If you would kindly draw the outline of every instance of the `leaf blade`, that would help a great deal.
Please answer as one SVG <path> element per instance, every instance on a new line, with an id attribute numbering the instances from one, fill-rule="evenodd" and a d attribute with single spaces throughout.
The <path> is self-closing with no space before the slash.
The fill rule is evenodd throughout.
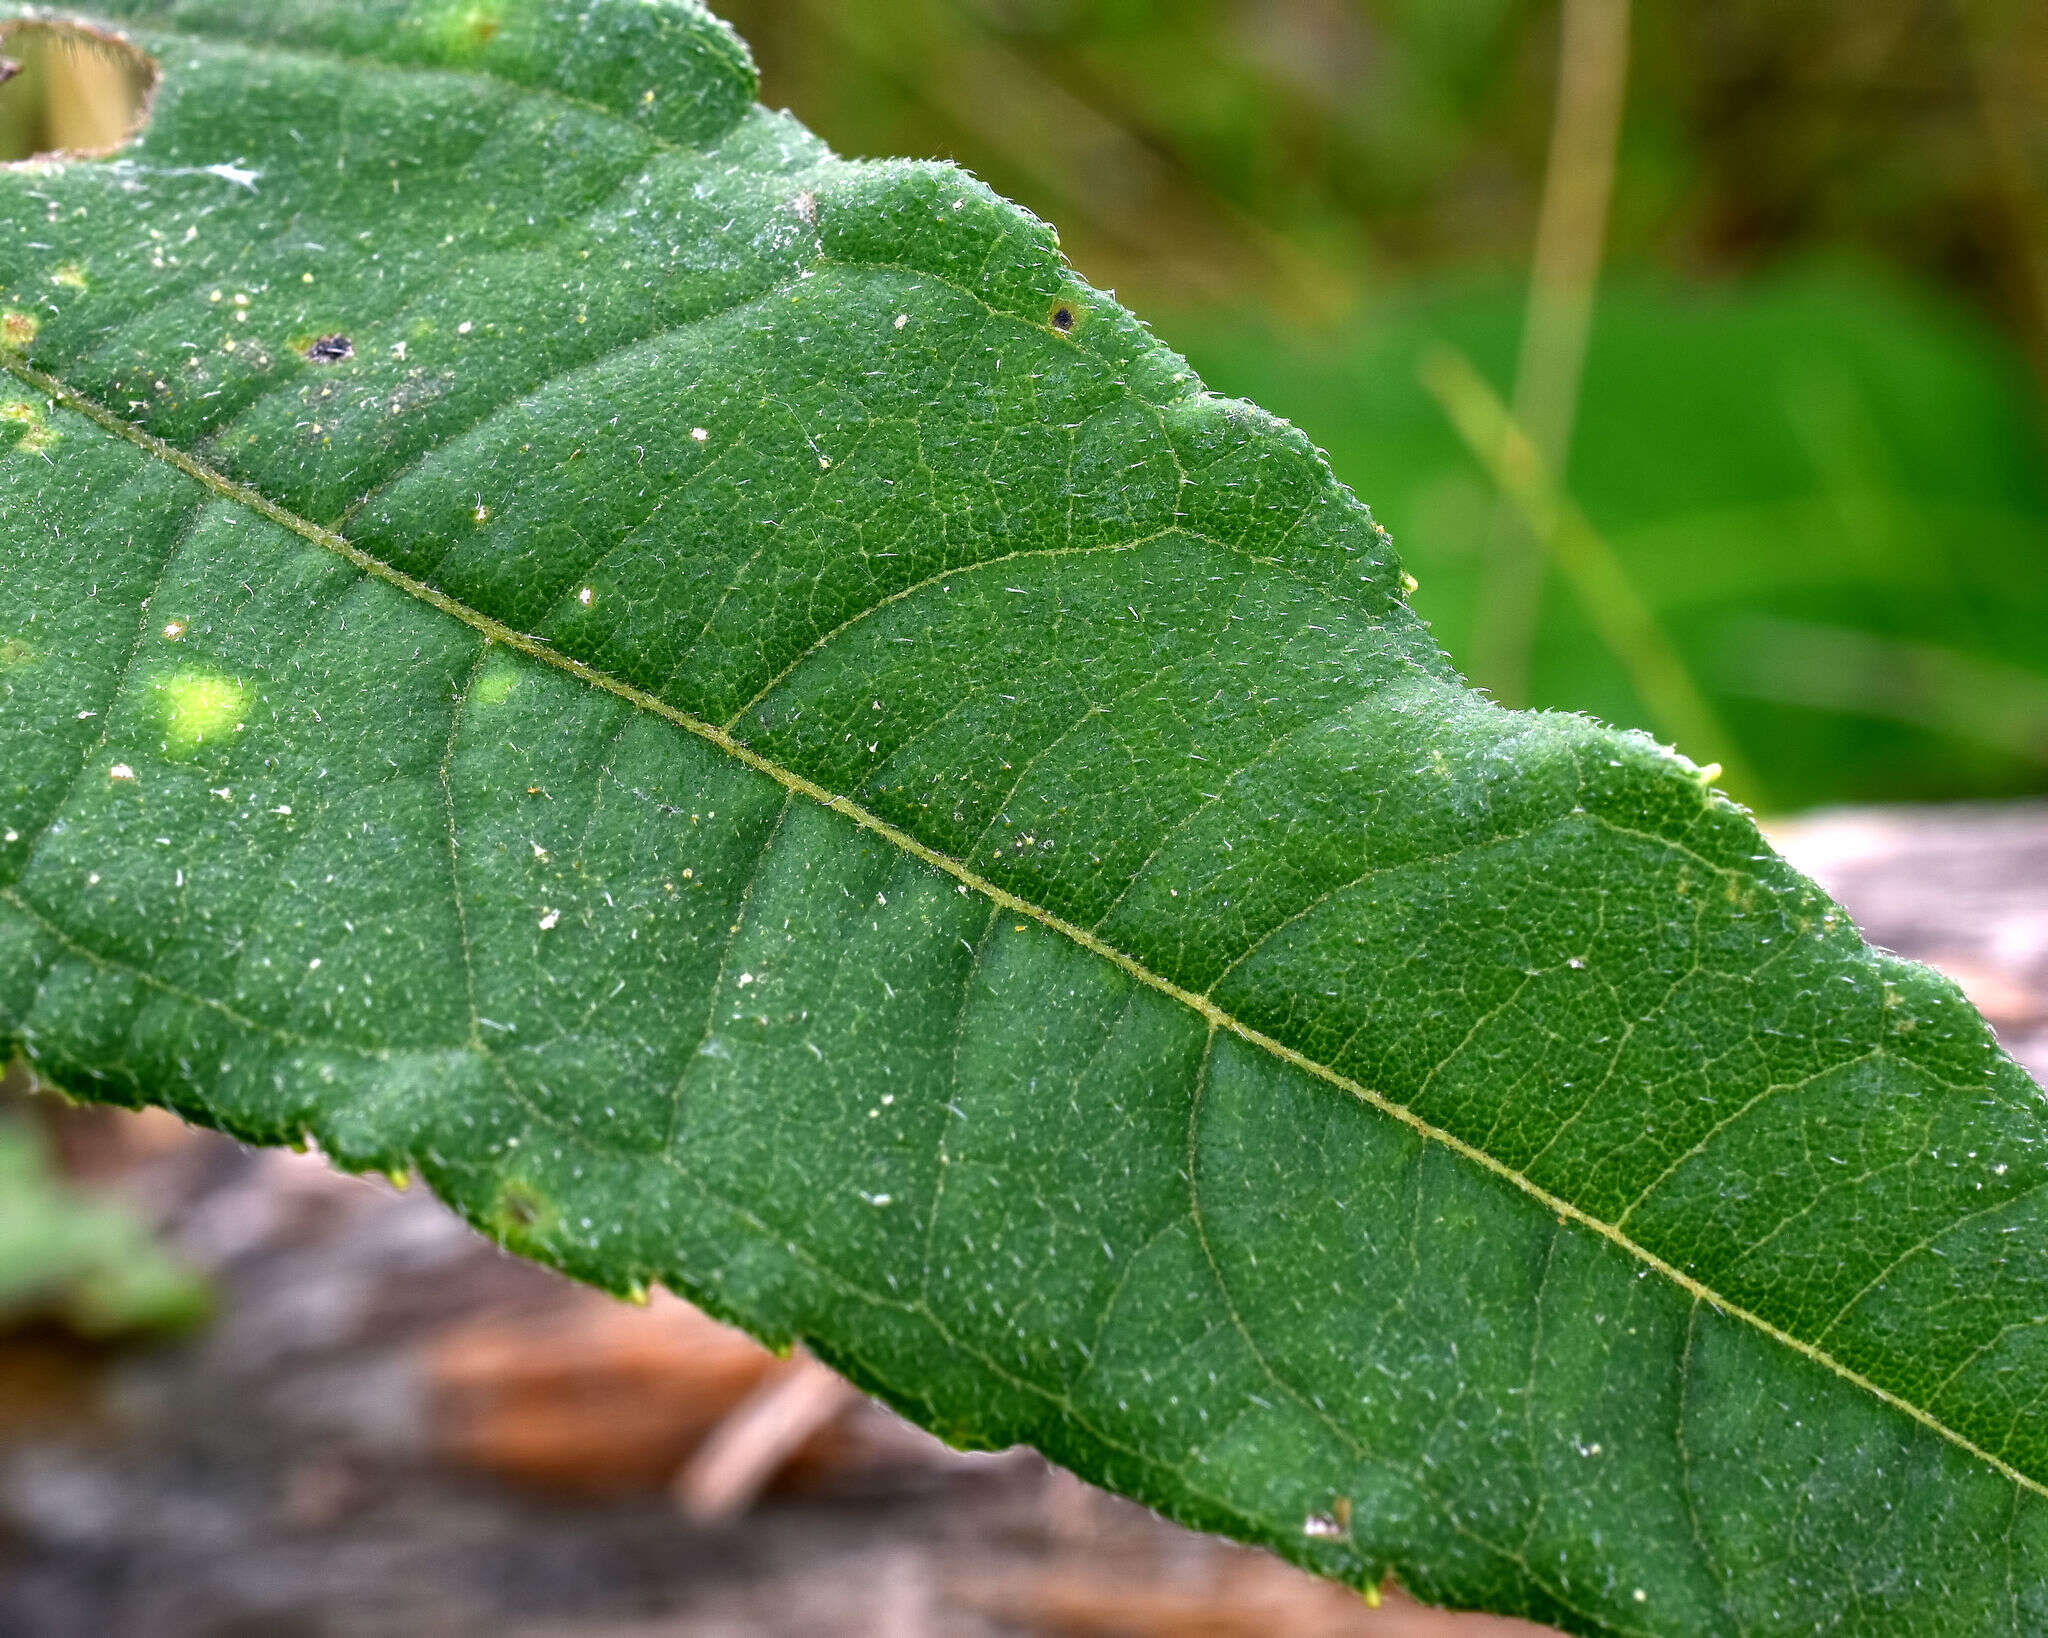
<path id="1" fill-rule="evenodd" d="M 959 1438 L 1031 1441 L 1159 1504 L 1357 1578 L 1396 1563 L 1421 1590 L 1595 1630 L 1769 1630 L 1790 1567 L 1729 1496 L 1765 1478 L 1800 1488 L 1742 1397 L 1773 1381 L 1846 1444 L 1937 1474 L 1912 1515 L 1961 1562 L 2007 1512 L 2036 1528 L 2030 1442 L 1995 1399 L 1956 1397 L 2017 1459 L 1924 1409 L 1882 1314 L 1824 1362 L 1786 1282 L 1832 1242 L 1745 1270 L 1754 1226 L 1691 1243 L 1721 1203 L 1694 1198 L 1631 1240 L 1611 1220 L 1771 1099 L 1778 1062 L 1819 1055 L 1832 1104 L 1986 1088 L 1945 1110 L 1960 1148 L 1981 1128 L 2014 1158 L 1950 1173 L 1864 1271 L 1882 1297 L 1962 1198 L 2031 1163 L 2035 1097 L 1947 989 L 1873 955 L 1678 758 L 1572 720 L 1510 718 L 1466 697 L 1402 602 L 1387 543 L 1296 432 L 1204 396 L 1180 363 L 1061 267 L 1044 229 L 945 170 L 844 165 L 762 114 L 723 139 L 758 160 L 739 256 L 752 297 L 674 252 L 671 299 L 634 280 L 555 277 L 650 244 L 627 213 L 746 165 L 601 140 L 556 243 L 473 265 L 416 219 L 373 220 L 428 271 L 348 315 L 358 357 L 332 371 L 290 365 L 279 342 L 326 321 L 282 249 L 225 340 L 259 337 L 261 370 L 219 369 L 230 417 L 133 358 L 191 320 L 149 304 L 159 271 L 210 312 L 208 269 L 140 271 L 163 251 L 91 174 L 67 174 L 101 224 L 4 270 L 11 290 L 81 249 L 83 288 L 11 372 L 45 395 L 45 449 L 9 463 L 16 515 L 104 531 L 85 548 L 19 532 L 11 585 L 54 620 L 101 559 L 129 564 L 127 651 L 72 632 L 72 659 L 98 662 L 106 717 L 62 724 L 77 676 L 36 688 L 81 781 L 9 854 L 6 1017 L 53 1068 L 274 1141 L 310 1124 L 343 1159 L 420 1167 L 500 1237 L 615 1288 L 660 1276 L 769 1335 L 794 1336 Z M 1629 1495 L 1568 1473 L 1628 1445 L 1627 1406 L 1688 1389 L 1691 1359 L 1739 1360 L 1688 1414 L 1761 1453 L 1703 1523 L 1684 1507 L 1684 1438 L 1641 1452 Z M 1580 1308 L 1600 1316 L 1654 1272 L 1641 1401 L 1615 1400 L 1532 1331 L 1560 1244 Z M 1843 1485 L 1810 1573 L 1898 1619 L 1993 1596 L 1974 1561 L 1896 1587 L 1860 1556 L 1883 1533 Z M 237 133 L 171 101 L 145 144 L 144 174 L 206 232 L 264 193 L 189 165 Z M 140 545 L 70 483 L 77 468 L 146 493 L 166 464 L 204 491 Z M 1385 1331 L 1375 1365 L 1502 1398 L 1450 1429 L 1410 1381 L 1376 1399 L 1337 1342 Z M 1387 1267 L 1324 1232 L 1371 1199 L 1410 1206 Z M 451 114 L 454 177 L 512 107 L 495 90 Z M 1544 1362 L 1554 1410 L 1513 1433 L 1511 1356 Z M 2025 1373 L 1978 1324 L 1935 1333 L 1967 1386 L 1974 1355 Z M 1830 1193 L 1768 1173 L 1768 1150 L 1746 1179 L 1757 1210 Z M 248 73 L 249 53 L 193 51 L 186 87 Z M 331 96 L 332 63 L 284 54 L 265 71 Z M 2024 1276 L 1992 1268 L 1992 1329 L 2025 1306 Z M 1334 1317 L 1312 1326 L 1307 1270 L 1335 1262 Z M 1542 1482 L 1496 1499 L 1503 1439 Z M 1666 1508 L 1651 1546 L 1614 1548 L 1649 1499 Z M 1199 1406 L 1146 1380 L 1191 1359 Z M 1362 1523 L 1352 1541 L 1319 1533 L 1340 1495 Z M 1064 1143 L 1034 1102 L 1065 1075 Z M 1767 1006 L 1727 996 L 1785 962 Z M 1847 979 L 1855 1004 L 1816 1011 L 1814 987 Z M 1910 1162 L 1909 1122 L 1873 1128 Z M 1490 1363 L 1444 1365 L 1447 1335 Z"/>

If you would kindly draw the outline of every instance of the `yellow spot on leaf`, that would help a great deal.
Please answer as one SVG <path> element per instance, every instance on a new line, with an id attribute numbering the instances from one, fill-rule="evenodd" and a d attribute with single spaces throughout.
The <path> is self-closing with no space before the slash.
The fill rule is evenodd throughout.
<path id="1" fill-rule="evenodd" d="M 23 350 L 33 343 L 40 331 L 40 320 L 36 315 L 17 309 L 9 308 L 0 313 L 0 343 L 13 350 Z"/>
<path id="2" fill-rule="evenodd" d="M 186 670 L 156 685 L 166 724 L 167 747 L 173 755 L 189 756 L 208 740 L 219 741 L 240 727 L 240 719 L 248 698 L 248 690 L 242 682 L 226 676 Z"/>
<path id="3" fill-rule="evenodd" d="M 509 663 L 497 662 L 488 666 L 478 678 L 473 688 L 471 697 L 474 705 L 491 706 L 503 703 L 518 684 L 519 676 L 517 669 Z"/>
<path id="4" fill-rule="evenodd" d="M 485 1226 L 503 1243 L 514 1249 L 530 1248 L 542 1245 L 560 1220 L 552 1203 L 533 1186 L 514 1177 L 502 1183 L 492 1208 L 485 1215 Z"/>
<path id="5" fill-rule="evenodd" d="M 20 400 L 0 400 L 0 424 L 13 424 L 26 429 L 18 441 L 20 447 L 31 453 L 41 453 L 57 442 L 59 435 L 47 422 L 42 410 L 36 405 Z"/>
<path id="6" fill-rule="evenodd" d="M 426 31 L 447 58 L 458 60 L 472 57 L 490 45 L 503 32 L 504 0 L 463 0 L 447 7 L 427 22 Z"/>

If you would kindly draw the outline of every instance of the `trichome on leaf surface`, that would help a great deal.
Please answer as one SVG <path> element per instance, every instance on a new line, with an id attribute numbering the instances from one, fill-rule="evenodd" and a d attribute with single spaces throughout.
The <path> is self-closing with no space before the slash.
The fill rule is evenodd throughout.
<path id="1" fill-rule="evenodd" d="M 146 129 L 111 158 L 46 157 L 0 171 L 0 1038 L 74 1095 L 165 1106 L 257 1142 L 314 1139 L 345 1167 L 417 1170 L 469 1219 L 521 1251 L 623 1294 L 660 1280 L 771 1341 L 801 1340 L 864 1387 L 959 1443 L 1030 1442 L 1087 1477 L 1340 1578 L 1598 1634 L 2048 1632 L 2048 1221 L 2041 1095 L 1944 979 L 1876 951 L 1683 756 L 1573 716 L 1509 714 L 1466 690 L 1409 607 L 1392 545 L 1298 430 L 1206 391 L 1178 357 L 1062 263 L 1051 229 L 947 165 L 845 162 L 755 96 L 745 48 L 692 0 L 127 0 L 98 8 L 162 69 Z"/>

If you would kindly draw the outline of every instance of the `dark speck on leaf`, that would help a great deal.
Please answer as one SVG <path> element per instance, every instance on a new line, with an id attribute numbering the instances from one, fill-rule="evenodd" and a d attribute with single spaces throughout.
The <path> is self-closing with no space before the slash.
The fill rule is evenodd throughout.
<path id="1" fill-rule="evenodd" d="M 306 348 L 305 355 L 310 361 L 330 363 L 342 361 L 353 357 L 354 345 L 348 336 L 340 334 L 331 334 L 315 340 Z"/>
<path id="2" fill-rule="evenodd" d="M 1063 305 L 1055 310 L 1052 316 L 1052 322 L 1055 328 L 1062 332 L 1071 332 L 1075 324 L 1075 317 L 1071 308 Z"/>

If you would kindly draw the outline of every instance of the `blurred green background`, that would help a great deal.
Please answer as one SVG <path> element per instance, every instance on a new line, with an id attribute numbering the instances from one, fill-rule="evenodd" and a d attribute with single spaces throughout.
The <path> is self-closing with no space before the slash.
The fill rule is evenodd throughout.
<path id="1" fill-rule="evenodd" d="M 1222 393 L 1252 398 L 1303 426 L 1393 533 L 1420 588 L 1414 600 L 1459 664 L 1509 702 L 1569 708 L 1656 732 L 1727 766 L 1730 791 L 1768 812 L 1832 802 L 1986 797 L 2048 790 L 2048 9 L 2030 0 L 1318 0 L 722 0 L 763 65 L 764 91 L 848 154 L 949 156 L 1054 222 L 1083 275 L 1114 289 Z M 1422 366 L 1447 345 L 1472 364 L 1518 423 L 1608 578 L 1574 576 L 1538 505 L 1502 497 L 1495 441 L 1462 435 Z"/>

